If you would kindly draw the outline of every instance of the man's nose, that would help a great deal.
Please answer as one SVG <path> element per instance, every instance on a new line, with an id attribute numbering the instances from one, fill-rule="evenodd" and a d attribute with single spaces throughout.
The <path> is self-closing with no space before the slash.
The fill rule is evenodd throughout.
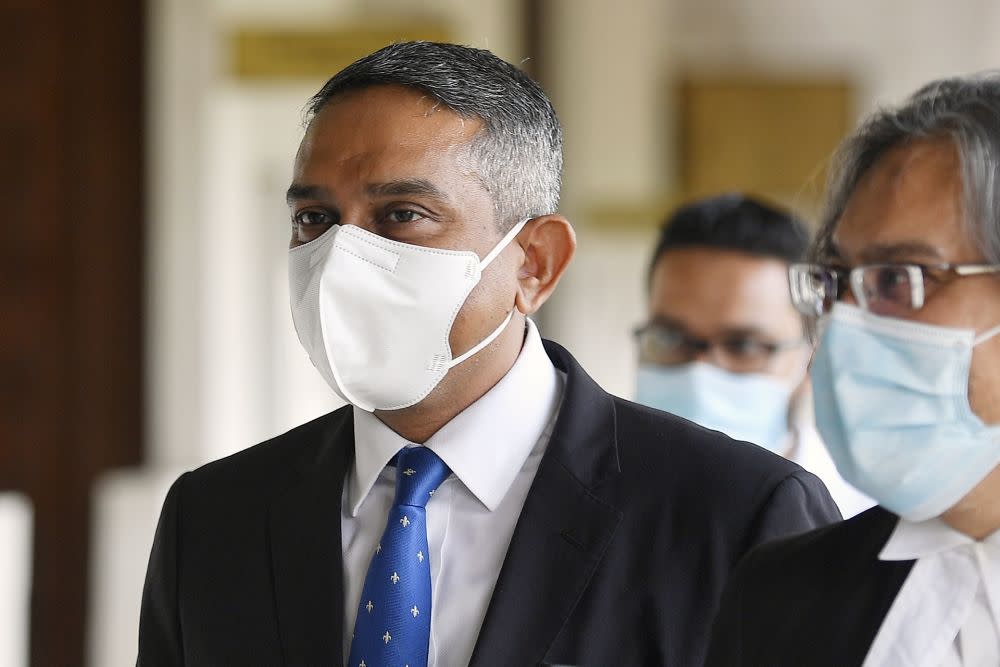
<path id="1" fill-rule="evenodd" d="M 723 346 L 716 344 L 708 344 L 697 351 L 692 357 L 692 361 L 707 363 L 728 372 L 736 372 L 733 362 Z"/>
<path id="2" fill-rule="evenodd" d="M 848 287 L 844 292 L 838 295 L 838 301 L 847 304 L 854 306 L 858 306 L 859 304 L 854 294 L 853 289 Z"/>
<path id="3" fill-rule="evenodd" d="M 703 362 L 717 365 L 717 355 L 715 352 L 715 346 L 711 345 L 706 345 L 695 350 L 693 355 L 691 357 L 691 361 L 698 362 Z"/>

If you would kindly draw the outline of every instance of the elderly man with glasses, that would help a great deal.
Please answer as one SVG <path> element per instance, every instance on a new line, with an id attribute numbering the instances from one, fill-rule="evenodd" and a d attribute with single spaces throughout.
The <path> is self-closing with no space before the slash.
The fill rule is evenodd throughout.
<path id="1" fill-rule="evenodd" d="M 639 360 L 636 401 L 686 418 L 739 440 L 750 441 L 797 463 L 822 479 L 845 517 L 872 507 L 873 502 L 840 478 L 814 427 L 806 368 L 811 350 L 807 343 L 802 318 L 789 299 L 787 274 L 790 264 L 803 260 L 809 238 L 805 227 L 786 210 L 735 192 L 690 202 L 673 213 L 664 224 L 650 264 L 648 288 L 648 321 L 635 331 Z"/>
<path id="2" fill-rule="evenodd" d="M 795 307 L 815 320 L 819 343 L 811 370 L 818 427 L 842 476 L 879 501 L 879 506 L 841 524 L 757 549 L 744 559 L 730 583 L 717 618 L 708 665 L 964 666 L 1000 664 L 1000 201 L 1000 73 L 937 81 L 923 88 L 900 107 L 876 113 L 841 148 L 831 184 L 828 209 L 813 251 L 814 263 L 793 265 L 789 272 Z"/>

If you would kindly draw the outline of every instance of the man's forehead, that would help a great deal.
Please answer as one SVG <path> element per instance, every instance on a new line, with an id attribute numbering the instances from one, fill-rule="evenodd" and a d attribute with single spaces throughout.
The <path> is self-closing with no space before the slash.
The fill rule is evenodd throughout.
<path id="1" fill-rule="evenodd" d="M 963 223 L 963 185 L 961 168 L 956 149 L 950 140 L 934 138 L 912 142 L 890 150 L 868 169 L 851 194 L 833 232 L 829 251 L 835 256 L 850 262 L 894 261 L 906 259 L 913 261 L 944 261 L 943 257 L 967 244 L 967 231 Z"/>
<path id="2" fill-rule="evenodd" d="M 374 85 L 338 94 L 329 100 L 310 121 L 304 140 L 315 146 L 333 138 L 344 144 L 350 139 L 358 139 L 370 142 L 381 140 L 390 144 L 393 140 L 404 145 L 416 142 L 426 143 L 431 137 L 445 144 L 465 144 L 484 126 L 482 120 L 474 117 L 463 117 L 423 91 L 415 88 L 397 85 Z"/>
<path id="3" fill-rule="evenodd" d="M 294 165 L 295 181 L 309 181 L 317 178 L 308 172 L 324 172 L 329 168 L 347 168 L 359 173 L 369 169 L 379 171 L 371 177 L 376 180 L 394 180 L 398 178 L 419 177 L 424 168 L 432 170 L 442 167 L 470 172 L 475 171 L 469 148 L 472 139 L 481 127 L 481 120 L 463 118 L 439 104 L 418 90 L 399 86 L 375 86 L 338 95 L 322 108 L 311 121 L 297 152 Z"/>
<path id="4" fill-rule="evenodd" d="M 799 321 L 791 303 L 787 283 L 787 264 L 782 260 L 729 250 L 705 248 L 684 248 L 667 251 L 654 268 L 650 293 L 650 313 L 668 318 L 698 331 L 691 332 L 709 335 L 732 329 L 754 329 L 769 331 L 798 327 Z"/>
<path id="5" fill-rule="evenodd" d="M 726 282 L 732 278 L 742 278 L 741 284 L 770 274 L 783 275 L 787 268 L 786 262 L 780 258 L 749 253 L 734 249 L 705 246 L 684 246 L 666 250 L 658 259 L 654 268 L 653 281 L 665 284 L 682 283 L 675 286 L 681 288 L 693 285 L 711 285 L 718 282 Z"/>
<path id="6" fill-rule="evenodd" d="M 938 208 L 951 205 L 954 194 L 961 191 L 962 182 L 960 165 L 956 148 L 950 140 L 936 138 L 909 142 L 886 151 L 861 177 L 846 203 L 844 217 L 859 217 L 884 216 L 886 212 L 901 208 L 911 209 Z"/>

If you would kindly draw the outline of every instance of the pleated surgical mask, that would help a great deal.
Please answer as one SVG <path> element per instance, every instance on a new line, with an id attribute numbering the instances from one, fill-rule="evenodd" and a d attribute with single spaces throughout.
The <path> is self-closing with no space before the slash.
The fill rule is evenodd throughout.
<path id="1" fill-rule="evenodd" d="M 848 304 L 838 303 L 821 323 L 821 336 L 811 369 L 817 427 L 842 477 L 888 509 L 909 520 L 918 522 L 942 514 L 973 489 L 1000 461 L 1000 425 L 986 425 L 971 409 L 968 397 L 969 374 L 973 348 L 1000 333 L 1000 325 L 979 335 L 974 330 L 944 327 L 878 316 Z"/>
<path id="2" fill-rule="evenodd" d="M 677 366 L 641 365 L 638 370 L 636 398 L 637 402 L 675 414 L 739 440 L 752 442 L 777 453 L 782 453 L 788 442 L 788 410 L 792 387 L 776 378 L 759 373 L 733 373 L 703 362 L 693 362 Z"/>

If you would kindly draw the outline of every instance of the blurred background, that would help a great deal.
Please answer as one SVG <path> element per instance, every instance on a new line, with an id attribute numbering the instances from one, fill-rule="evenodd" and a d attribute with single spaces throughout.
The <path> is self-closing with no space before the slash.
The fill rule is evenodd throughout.
<path id="1" fill-rule="evenodd" d="M 672 205 L 693 196 L 736 189 L 767 195 L 810 217 L 816 213 L 828 154 L 862 114 L 905 95 L 930 78 L 1000 65 L 1000 4 L 990 0 L 537 0 L 103 0 L 5 0 L 0 7 L 0 91 L 0 185 L 6 214 L 0 251 L 0 667 L 111 666 L 134 664 L 141 585 L 158 511 L 167 487 L 180 472 L 251 445 L 337 406 L 297 343 L 288 312 L 285 278 L 288 221 L 283 199 L 308 97 L 337 69 L 392 40 L 418 38 L 455 41 L 489 49 L 530 71 L 547 89 L 565 126 L 566 162 L 563 207 L 579 233 L 579 254 L 556 296 L 537 319 L 544 334 L 565 344 L 608 391 L 630 396 L 636 358 L 629 332 L 644 316 L 644 273 L 657 225 Z"/>

